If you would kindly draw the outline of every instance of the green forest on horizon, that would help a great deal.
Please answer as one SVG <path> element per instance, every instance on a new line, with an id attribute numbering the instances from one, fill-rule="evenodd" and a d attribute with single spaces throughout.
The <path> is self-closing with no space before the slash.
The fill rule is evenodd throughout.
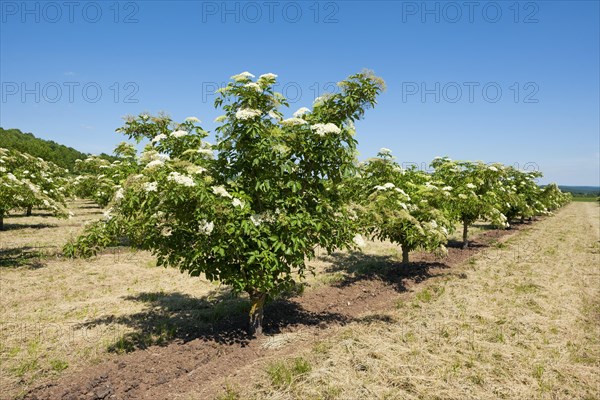
<path id="1" fill-rule="evenodd" d="M 32 133 L 25 133 L 18 129 L 5 129 L 0 126 L 0 147 L 27 153 L 33 156 L 52 162 L 61 167 L 71 170 L 74 168 L 76 159 L 83 159 L 88 158 L 89 154 L 81 152 L 73 148 L 48 140 L 35 137 Z M 115 157 L 102 153 L 100 157 L 113 161 Z"/>

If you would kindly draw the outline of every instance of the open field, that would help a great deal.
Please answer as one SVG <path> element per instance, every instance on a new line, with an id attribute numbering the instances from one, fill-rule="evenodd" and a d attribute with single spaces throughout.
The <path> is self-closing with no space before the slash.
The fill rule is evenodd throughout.
<path id="1" fill-rule="evenodd" d="M 248 301 L 232 296 L 226 288 L 175 271 L 156 267 L 151 254 L 115 248 L 91 260 L 66 260 L 56 256 L 61 245 L 80 230 L 85 221 L 101 217 L 100 210 L 88 203 L 74 203 L 75 218 L 66 221 L 40 216 L 7 218 L 7 232 L 1 232 L 0 355 L 3 367 L 0 376 L 5 398 L 19 397 L 38 387 L 26 397 L 59 398 L 64 394 L 79 398 L 217 398 L 462 398 L 599 398 L 596 379 L 600 371 L 599 316 L 600 259 L 599 206 L 593 203 L 572 203 L 557 215 L 510 231 L 488 231 L 484 224 L 473 230 L 475 248 L 464 251 L 453 247 L 445 259 L 419 253 L 410 269 L 399 266 L 399 249 L 387 243 L 370 242 L 364 253 L 322 255 L 311 264 L 315 271 L 302 295 L 279 300 L 267 310 L 266 337 L 250 341 L 242 331 Z"/>

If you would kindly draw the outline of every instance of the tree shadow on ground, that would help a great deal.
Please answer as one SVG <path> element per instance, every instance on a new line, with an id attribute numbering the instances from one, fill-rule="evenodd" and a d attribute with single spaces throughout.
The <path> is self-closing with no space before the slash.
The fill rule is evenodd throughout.
<path id="1" fill-rule="evenodd" d="M 125 297 L 125 301 L 140 302 L 147 304 L 146 310 L 136 313 L 117 317 L 111 316 L 99 318 L 79 325 L 79 328 L 87 329 L 100 325 L 121 324 L 134 330 L 119 337 L 116 341 L 108 346 L 109 351 L 118 353 L 129 352 L 155 345 L 165 345 L 178 340 L 185 342 L 198 339 L 219 344 L 245 346 L 253 339 L 247 332 L 250 303 L 247 298 L 236 295 L 227 289 L 219 289 L 199 298 L 178 292 L 145 292 Z M 267 305 L 265 310 L 264 331 L 267 335 L 279 333 L 286 327 L 294 325 L 312 326 L 335 321 L 344 322 L 345 318 L 339 314 L 324 312 L 311 312 L 304 310 L 300 304 L 287 300 L 278 300 Z"/>
<path id="2" fill-rule="evenodd" d="M 447 243 L 446 247 L 451 248 L 462 249 L 463 247 L 463 241 L 461 240 L 453 239 L 449 239 Z M 473 249 L 480 249 L 485 247 L 487 246 L 474 240 L 470 240 L 468 244 L 468 248 Z"/>
<path id="3" fill-rule="evenodd" d="M 102 209 L 103 208 L 95 204 L 85 204 L 77 206 L 78 209 L 96 209 L 101 211 Z"/>
<path id="4" fill-rule="evenodd" d="M 31 215 L 27 215 L 25 212 L 21 213 L 10 214 L 10 218 L 25 218 L 44 217 L 52 217 L 55 215 L 49 212 L 39 211 L 34 210 Z"/>
<path id="5" fill-rule="evenodd" d="M 43 249 L 55 248 L 52 246 L 22 246 L 24 247 L 4 248 L 0 248 L 0 268 L 20 268 L 37 269 L 47 266 L 43 261 L 51 254 Z"/>
<path id="6" fill-rule="evenodd" d="M 0 232 L 15 230 L 24 229 L 34 229 L 55 228 L 59 226 L 56 224 L 42 223 L 32 224 L 34 223 L 27 224 L 29 223 L 18 224 L 12 223 L 8 223 L 5 221 L 3 229 L 4 230 L 0 230 Z M 9 218 L 14 218 L 14 215 Z"/>
<path id="7" fill-rule="evenodd" d="M 392 286 L 396 291 L 401 292 L 406 291 L 405 281 L 408 280 L 417 283 L 424 281 L 436 275 L 431 271 L 434 269 L 446 269 L 450 267 L 442 262 L 433 261 L 429 262 L 411 262 L 405 265 L 390 255 L 377 255 L 367 254 L 360 252 L 350 252 L 346 253 L 336 252 L 326 256 L 319 257 L 324 261 L 331 263 L 330 267 L 326 268 L 325 272 L 330 273 L 337 273 L 342 272 L 344 275 L 342 279 L 333 284 L 333 286 L 340 287 L 345 287 L 360 281 L 378 279 Z"/>

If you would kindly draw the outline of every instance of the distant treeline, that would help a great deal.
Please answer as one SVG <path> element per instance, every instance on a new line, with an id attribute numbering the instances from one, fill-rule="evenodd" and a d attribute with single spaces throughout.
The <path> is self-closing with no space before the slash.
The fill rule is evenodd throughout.
<path id="1" fill-rule="evenodd" d="M 596 186 L 570 186 L 558 185 L 562 192 L 567 192 L 571 193 L 575 197 L 596 197 L 600 196 L 600 187 Z"/>
<path id="2" fill-rule="evenodd" d="M 79 151 L 73 148 L 59 144 L 53 141 L 37 138 L 31 133 L 24 133 L 17 129 L 4 129 L 0 127 L 0 147 L 26 153 L 52 162 L 61 167 L 72 170 L 77 159 L 84 159 L 88 157 L 88 154 Z M 116 158 L 102 153 L 100 157 L 112 161 Z"/>

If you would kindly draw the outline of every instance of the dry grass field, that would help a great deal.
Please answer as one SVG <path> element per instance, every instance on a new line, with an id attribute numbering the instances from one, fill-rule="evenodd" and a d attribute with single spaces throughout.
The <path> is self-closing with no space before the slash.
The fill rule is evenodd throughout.
<path id="1" fill-rule="evenodd" d="M 261 338 L 253 357 L 211 380 L 211 398 L 192 386 L 185 390 L 174 385 L 167 397 L 165 388 L 154 398 L 289 399 L 447 399 L 486 398 L 599 399 L 600 355 L 600 246 L 599 205 L 592 203 L 572 203 L 556 214 L 475 252 L 468 260 L 425 279 L 416 279 L 399 294 L 382 293 L 366 307 L 357 309 L 357 319 L 312 330 L 308 328 Z M 248 304 L 230 295 L 227 288 L 169 269 L 157 268 L 152 255 L 123 248 L 111 249 L 91 260 L 63 260 L 59 255 L 60 247 L 88 221 L 101 217 L 101 211 L 88 202 L 73 203 L 74 219 L 59 220 L 41 215 L 6 218 L 7 231 L 0 233 L 0 349 L 2 398 L 21 397 L 37 385 L 68 378 L 113 361 L 140 354 L 165 352 L 194 332 L 246 311 Z M 319 274 L 309 277 L 304 296 L 317 302 L 321 292 L 345 294 L 344 283 L 357 272 L 337 267 L 342 258 L 322 256 L 311 264 Z M 398 249 L 388 243 L 370 243 L 364 254 L 372 259 L 398 260 Z M 485 231 L 485 225 L 472 230 L 474 238 Z"/>
<path id="2" fill-rule="evenodd" d="M 598 204 L 573 203 L 549 218 L 472 258 L 460 268 L 464 275 L 449 275 L 430 280 L 417 289 L 414 295 L 366 324 L 350 324 L 331 337 L 287 358 L 273 360 L 264 367 L 257 383 L 250 390 L 232 382 L 221 398 L 290 399 L 560 399 L 600 399 L 600 216 Z"/>

